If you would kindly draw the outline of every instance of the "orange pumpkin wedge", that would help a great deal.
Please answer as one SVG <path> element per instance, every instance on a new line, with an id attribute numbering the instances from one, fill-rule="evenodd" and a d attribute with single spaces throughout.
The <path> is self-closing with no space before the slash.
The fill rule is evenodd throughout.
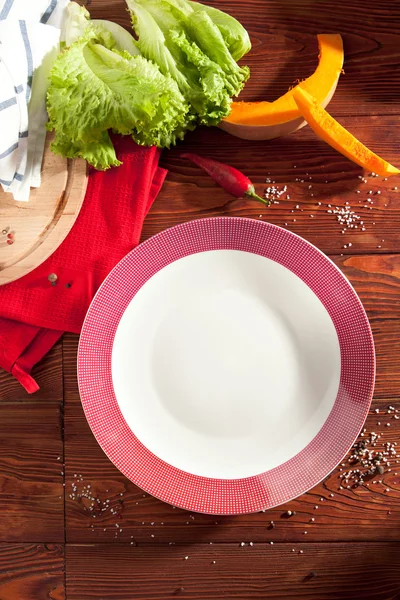
<path id="1" fill-rule="evenodd" d="M 319 47 L 319 63 L 313 75 L 303 81 L 273 102 L 238 102 L 232 103 L 231 114 L 220 123 L 219 127 L 237 137 L 253 140 L 272 139 L 296 131 L 306 124 L 294 100 L 293 95 L 294 90 L 300 87 L 315 96 L 323 106 L 327 106 L 334 94 L 342 70 L 344 57 L 342 37 L 338 34 L 319 34 L 317 38 Z"/>
<path id="2" fill-rule="evenodd" d="M 364 145 L 339 123 L 318 103 L 317 99 L 312 96 L 303 89 L 296 89 L 294 93 L 294 99 L 302 114 L 310 126 L 322 139 L 339 152 L 357 164 L 382 176 L 388 176 L 400 173 L 398 169 L 374 153 Z"/>

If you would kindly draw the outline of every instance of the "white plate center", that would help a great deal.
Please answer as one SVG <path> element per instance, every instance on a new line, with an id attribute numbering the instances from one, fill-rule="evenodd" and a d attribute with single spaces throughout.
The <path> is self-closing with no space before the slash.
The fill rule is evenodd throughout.
<path id="1" fill-rule="evenodd" d="M 196 254 L 174 262 L 151 278 L 136 295 L 122 317 L 115 337 L 112 356 L 112 377 L 118 404 L 129 427 L 147 448 L 169 464 L 195 475 L 217 478 L 239 478 L 253 476 L 282 464 L 303 449 L 320 430 L 334 404 L 340 380 L 340 350 L 335 328 L 325 308 L 311 290 L 293 273 L 269 259 L 240 251 L 221 250 Z"/>

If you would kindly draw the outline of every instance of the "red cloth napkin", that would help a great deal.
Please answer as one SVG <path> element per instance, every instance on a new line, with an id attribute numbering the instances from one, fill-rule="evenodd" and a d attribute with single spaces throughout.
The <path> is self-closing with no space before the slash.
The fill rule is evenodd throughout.
<path id="1" fill-rule="evenodd" d="M 30 374 L 31 369 L 52 347 L 64 331 L 79 333 L 91 301 L 99 286 L 114 266 L 139 243 L 143 222 L 164 181 L 167 171 L 158 167 L 160 152 L 157 148 L 138 147 L 129 137 L 115 137 L 113 141 L 119 158 L 124 165 L 104 172 L 91 170 L 84 202 L 76 222 L 70 233 L 54 254 L 36 269 L 22 278 L 0 288 L 0 366 L 14 375 L 30 394 L 40 388 Z M 54 285 L 48 278 L 51 273 L 58 277 Z"/>

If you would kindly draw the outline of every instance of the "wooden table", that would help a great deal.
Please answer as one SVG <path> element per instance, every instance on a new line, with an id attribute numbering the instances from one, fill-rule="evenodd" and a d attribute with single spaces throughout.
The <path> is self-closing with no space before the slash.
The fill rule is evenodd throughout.
<path id="1" fill-rule="evenodd" d="M 33 372 L 42 389 L 30 398 L 8 374 L 0 373 L 0 600 L 116 600 L 184 598 L 211 599 L 372 599 L 400 599 L 400 462 L 382 476 L 382 482 L 355 489 L 339 489 L 339 468 L 309 493 L 280 508 L 250 516 L 218 518 L 187 513 L 157 501 L 126 480 L 104 455 L 91 433 L 82 412 L 76 380 L 77 336 L 67 334 Z M 376 344 L 377 380 L 373 405 L 365 427 L 382 434 L 379 443 L 400 441 L 400 421 L 387 411 L 389 404 L 400 410 L 400 188 L 400 180 L 359 179 L 362 170 L 331 149 L 306 128 L 295 135 L 269 142 L 252 143 L 236 140 L 219 130 L 197 130 L 177 149 L 164 153 L 163 162 L 171 173 L 146 222 L 142 239 L 178 223 L 202 217 L 232 215 L 266 220 L 292 230 L 322 248 L 343 271 L 358 291 L 370 319 Z M 243 96 L 248 99 L 273 99 L 285 91 L 295 79 L 308 76 L 317 65 L 315 33 L 342 32 L 345 45 L 345 71 L 329 111 L 384 158 L 400 166 L 399 124 L 400 76 L 400 4 L 362 0 L 216 0 L 210 3 L 238 16 L 251 33 L 254 48 L 247 61 L 254 74 Z M 226 161 L 248 173 L 262 194 L 268 177 L 280 188 L 287 184 L 289 197 L 267 209 L 252 201 L 234 200 L 202 173 L 179 157 L 183 148 Z M 89 8 L 95 17 L 110 18 L 128 26 L 123 0 L 93 0 Z M 365 228 L 343 233 L 330 207 L 350 206 L 363 219 Z M 85 485 L 101 503 L 109 498 L 112 510 L 90 512 L 87 499 L 78 499 Z M 296 515 L 287 519 L 286 510 L 296 511 Z"/>

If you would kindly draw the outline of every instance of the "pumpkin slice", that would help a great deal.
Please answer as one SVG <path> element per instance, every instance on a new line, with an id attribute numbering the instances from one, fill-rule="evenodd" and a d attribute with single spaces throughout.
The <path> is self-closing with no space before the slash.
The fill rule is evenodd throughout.
<path id="1" fill-rule="evenodd" d="M 237 102 L 232 104 L 231 114 L 220 123 L 219 127 L 237 137 L 254 140 L 270 139 L 290 133 L 306 125 L 296 104 L 293 97 L 294 89 L 302 88 L 314 95 L 323 106 L 327 106 L 334 94 L 342 70 L 344 57 L 342 39 L 339 34 L 321 34 L 317 36 L 319 48 L 319 64 L 313 75 L 301 82 L 294 88 L 273 102 Z"/>
<path id="2" fill-rule="evenodd" d="M 317 99 L 312 96 L 303 89 L 296 89 L 294 93 L 294 99 L 302 114 L 310 126 L 322 139 L 339 152 L 357 164 L 382 176 L 388 176 L 400 173 L 398 169 L 371 151 L 341 125 L 318 103 Z"/>

